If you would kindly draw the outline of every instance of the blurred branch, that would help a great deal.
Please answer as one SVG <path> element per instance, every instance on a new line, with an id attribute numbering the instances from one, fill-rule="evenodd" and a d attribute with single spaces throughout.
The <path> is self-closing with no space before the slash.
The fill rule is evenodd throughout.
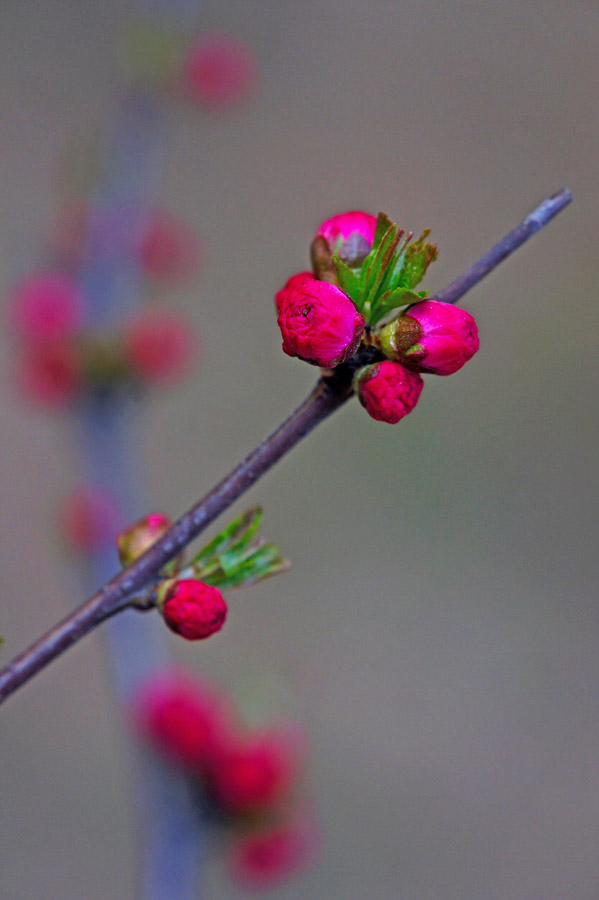
<path id="1" fill-rule="evenodd" d="M 219 515 L 247 490 L 320 422 L 341 406 L 352 394 L 351 380 L 354 366 L 350 363 L 335 368 L 330 377 L 322 377 L 304 403 L 276 430 L 211 491 L 177 521 L 168 532 L 139 559 L 108 582 L 84 604 L 41 637 L 0 672 L 0 702 L 35 675 L 51 661 L 106 619 L 127 608 L 131 595 L 141 590 L 155 580 L 163 566 L 175 557 Z M 543 227 L 572 200 L 570 192 L 563 189 L 544 201 L 496 245 L 446 288 L 434 296 L 436 300 L 453 303 L 479 282 L 516 249 Z"/>

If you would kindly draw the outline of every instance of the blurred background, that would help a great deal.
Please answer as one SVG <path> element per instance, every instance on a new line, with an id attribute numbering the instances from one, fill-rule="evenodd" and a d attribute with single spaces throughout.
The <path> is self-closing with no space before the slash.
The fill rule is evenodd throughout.
<path id="1" fill-rule="evenodd" d="M 235 506 L 236 512 L 257 501 L 265 507 L 264 530 L 294 562 L 292 572 L 230 597 L 230 616 L 223 633 L 198 646 L 172 638 L 173 654 L 205 676 L 240 693 L 253 684 L 275 684 L 311 741 L 311 781 L 322 831 L 321 859 L 305 875 L 284 885 L 276 896 L 387 900 L 595 900 L 599 894 L 599 613 L 596 601 L 597 270 L 599 5 L 595 0 L 507 0 L 499 6 L 466 0 L 341 0 L 204 1 L 200 9 L 171 4 L 197 30 L 232 32 L 253 51 L 259 74 L 255 91 L 239 109 L 221 116 L 173 102 L 156 196 L 201 235 L 203 265 L 196 282 L 165 292 L 160 301 L 188 314 L 201 334 L 201 359 L 193 378 L 143 401 L 139 458 L 151 487 L 150 506 L 177 517 L 305 398 L 317 371 L 282 354 L 272 298 L 290 274 L 308 266 L 308 244 L 319 221 L 345 209 L 383 210 L 409 230 L 430 227 L 441 254 L 422 286 L 434 292 L 450 281 L 548 195 L 564 185 L 574 192 L 574 204 L 461 302 L 478 320 L 482 347 L 473 361 L 451 379 L 429 377 L 417 411 L 395 428 L 372 421 L 354 400 L 315 432 Z M 3 900 L 131 898 L 137 877 L 127 744 L 112 699 L 99 630 L 13 697 L 1 711 L 0 790 L 2 894 Z M 164 18 L 164 4 L 20 0 L 0 10 L 1 159 L 3 163 L 0 292 L 45 258 L 47 234 L 57 214 L 57 184 L 67 148 L 93 141 L 113 116 L 123 65 L 118 37 L 140 11 Z M 78 466 L 64 420 L 25 404 L 14 389 L 12 337 L 2 328 L 2 661 L 7 661 L 83 598 L 79 578 L 59 547 L 53 515 Z M 207 864 L 205 897 L 241 897 L 215 860 Z"/>

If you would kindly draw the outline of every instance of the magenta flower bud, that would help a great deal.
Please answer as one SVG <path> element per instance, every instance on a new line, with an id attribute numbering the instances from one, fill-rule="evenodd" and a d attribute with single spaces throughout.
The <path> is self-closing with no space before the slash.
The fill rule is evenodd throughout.
<path id="1" fill-rule="evenodd" d="M 188 640 L 198 640 L 205 639 L 221 629 L 227 616 L 227 605 L 220 591 L 215 587 L 195 579 L 183 579 L 168 583 L 163 596 L 158 602 L 166 623 L 171 630 Z"/>
<path id="2" fill-rule="evenodd" d="M 313 279 L 313 275 L 311 271 L 302 271 L 291 276 L 286 283 L 275 295 L 275 305 L 278 312 L 280 312 L 282 304 L 288 292 L 300 286 L 308 279 Z"/>
<path id="3" fill-rule="evenodd" d="M 172 524 L 171 518 L 160 513 L 152 513 L 124 529 L 118 534 L 116 539 L 119 557 L 122 566 L 128 566 L 138 558 L 168 530 Z"/>
<path id="4" fill-rule="evenodd" d="M 376 217 L 363 211 L 350 211 L 325 220 L 319 227 L 315 237 L 323 236 L 329 245 L 331 252 L 337 255 L 350 266 L 356 266 L 360 264 L 370 251 L 373 243 L 376 226 Z"/>
<path id="5" fill-rule="evenodd" d="M 115 499 L 108 493 L 95 485 L 84 485 L 70 492 L 63 502 L 59 514 L 59 529 L 63 539 L 70 549 L 86 554 L 97 552 L 112 543 L 118 525 L 119 511 Z"/>
<path id="6" fill-rule="evenodd" d="M 415 370 L 440 375 L 449 375 L 459 370 L 479 349 L 477 325 L 473 317 L 463 309 L 435 300 L 426 300 L 413 305 L 403 314 L 381 330 L 381 348 L 385 354 Z"/>
<path id="7" fill-rule="evenodd" d="M 61 341 L 72 338 L 81 326 L 82 310 L 82 300 L 76 283 L 70 278 L 60 272 L 48 270 L 35 273 L 22 281 L 13 288 L 9 301 L 11 306 L 13 324 L 20 338 L 25 342 L 32 345 L 55 341 Z"/>
<path id="8" fill-rule="evenodd" d="M 350 298 L 334 284 L 309 278 L 297 287 L 289 290 L 283 299 L 279 313 L 278 322 L 283 338 L 283 351 L 291 356 L 296 356 L 326 368 L 332 368 L 350 359 L 358 348 L 366 322 Z"/>
<path id="9" fill-rule="evenodd" d="M 373 419 L 395 425 L 416 406 L 423 387 L 423 381 L 420 375 L 407 369 L 399 363 L 387 360 L 361 368 L 356 374 L 354 381 L 354 387 L 360 402 Z"/>
<path id="10" fill-rule="evenodd" d="M 236 105 L 246 98 L 251 92 L 257 80 L 257 68 L 254 56 L 248 47 L 234 35 L 223 33 L 215 33 L 196 40 L 188 48 L 182 62 L 181 78 L 183 90 L 191 102 L 203 108 L 210 108 L 216 111 Z"/>

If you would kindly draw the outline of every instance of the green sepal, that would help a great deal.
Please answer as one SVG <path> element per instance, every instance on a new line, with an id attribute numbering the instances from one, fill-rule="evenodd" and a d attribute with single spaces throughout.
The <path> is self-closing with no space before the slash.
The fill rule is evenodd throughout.
<path id="1" fill-rule="evenodd" d="M 397 288 L 394 290 L 388 291 L 377 298 L 376 303 L 371 309 L 370 324 L 375 325 L 395 310 L 403 306 L 414 304 L 422 299 L 418 293 L 402 288 Z"/>
<path id="2" fill-rule="evenodd" d="M 263 510 L 259 507 L 252 507 L 234 520 L 199 552 L 191 562 L 192 566 L 208 561 L 222 553 L 236 547 L 241 551 L 248 546 L 259 527 Z"/>
<path id="3" fill-rule="evenodd" d="M 397 287 L 412 289 L 422 280 L 430 264 L 436 260 L 438 255 L 438 248 L 436 244 L 426 241 L 431 229 L 426 229 L 417 240 L 408 245 L 404 251 L 402 264 L 397 281 Z"/>
<path id="4" fill-rule="evenodd" d="M 361 296 L 362 294 L 360 280 L 353 270 L 343 261 L 337 256 L 333 256 L 332 262 L 339 286 L 352 300 L 361 312 Z"/>

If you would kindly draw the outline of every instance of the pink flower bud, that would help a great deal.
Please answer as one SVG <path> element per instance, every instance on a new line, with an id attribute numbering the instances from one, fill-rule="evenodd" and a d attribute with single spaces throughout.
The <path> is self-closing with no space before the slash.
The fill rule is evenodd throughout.
<path id="1" fill-rule="evenodd" d="M 413 305 L 403 314 L 381 330 L 381 343 L 383 352 L 414 370 L 441 375 L 449 375 L 459 370 L 479 349 L 479 342 L 476 322 L 468 312 L 453 305 L 433 300 L 426 300 Z"/>
<path id="2" fill-rule="evenodd" d="M 229 727 L 229 710 L 226 702 L 209 688 L 188 678 L 185 674 L 177 670 L 170 670 L 158 674 L 145 683 L 140 693 L 135 699 L 132 711 L 134 727 L 162 752 L 176 763 L 195 773 L 204 772 L 224 739 L 222 735 Z"/>
<path id="3" fill-rule="evenodd" d="M 200 255 L 199 242 L 190 228 L 176 217 L 160 209 L 153 213 L 143 230 L 139 244 L 138 251 L 140 265 L 147 275 L 160 281 L 173 281 L 185 279 L 193 275 L 198 268 Z"/>
<path id="4" fill-rule="evenodd" d="M 207 638 L 222 628 L 227 615 L 227 606 L 221 593 L 217 588 L 195 579 L 183 579 L 173 582 L 167 590 L 162 603 L 162 613 L 165 621 L 170 629 L 188 640 L 199 640 Z"/>
<path id="5" fill-rule="evenodd" d="M 137 522 L 120 531 L 116 539 L 119 557 L 122 566 L 128 566 L 145 552 L 151 546 L 171 527 L 172 521 L 168 516 L 158 513 L 153 513 L 144 517 Z"/>
<path id="6" fill-rule="evenodd" d="M 186 322 L 167 313 L 150 311 L 141 313 L 127 323 L 123 333 L 123 352 L 127 362 L 139 377 L 150 382 L 165 380 L 173 380 L 182 375 L 189 367 L 196 352 L 196 348 L 192 330 Z"/>
<path id="7" fill-rule="evenodd" d="M 183 89 L 191 101 L 199 106 L 211 108 L 216 110 L 235 105 L 245 98 L 254 86 L 256 79 L 256 65 L 252 53 L 238 38 L 228 34 L 214 34 L 197 39 L 188 49 L 182 67 L 182 75 Z"/>
<path id="8" fill-rule="evenodd" d="M 72 337 L 81 325 L 82 305 L 80 293 L 74 281 L 60 272 L 47 271 L 37 273 L 25 279 L 14 287 L 9 298 L 13 324 L 18 335 L 23 341 L 32 344 L 62 340 Z"/>
<path id="9" fill-rule="evenodd" d="M 363 211 L 350 211 L 325 220 L 319 227 L 315 237 L 323 236 L 329 245 L 331 252 L 337 255 L 350 266 L 357 266 L 367 256 L 372 247 L 376 226 L 376 217 Z"/>
<path id="10" fill-rule="evenodd" d="M 234 848 L 230 864 L 232 876 L 246 888 L 262 890 L 275 887 L 307 866 L 313 859 L 318 843 L 316 829 L 313 823 L 300 820 L 275 825 L 266 830 L 251 833 L 241 836 Z"/>
<path id="11" fill-rule="evenodd" d="M 112 542 L 117 527 L 119 512 L 114 499 L 105 491 L 92 485 L 87 485 L 73 490 L 65 500 L 61 510 L 59 522 L 61 534 L 68 545 L 77 552 L 90 553 L 97 552 Z"/>
<path id="12" fill-rule="evenodd" d="M 297 780 L 303 756 L 303 742 L 297 739 L 296 731 L 281 727 L 264 733 L 231 736 L 213 759 L 209 775 L 209 788 L 214 799 L 221 807 L 231 813 L 246 814 L 272 811 L 288 798 Z"/>
<path id="13" fill-rule="evenodd" d="M 358 348 L 364 328 L 365 320 L 349 297 L 334 284 L 307 278 L 303 283 L 288 291 L 282 301 L 278 319 L 283 338 L 283 351 L 291 356 L 297 356 L 309 362 L 313 362 L 323 367 L 332 368 L 350 359 Z"/>
<path id="14" fill-rule="evenodd" d="M 423 380 L 417 373 L 410 371 L 400 364 L 389 360 L 385 360 L 362 368 L 356 373 L 354 387 L 360 402 L 373 419 L 395 425 L 416 406 L 423 387 Z"/>
<path id="15" fill-rule="evenodd" d="M 80 352 L 76 346 L 67 342 L 54 342 L 36 345 L 21 359 L 17 376 L 17 386 L 26 397 L 46 407 L 57 409 L 65 408 L 73 403 L 83 384 L 83 366 Z"/>
<path id="16" fill-rule="evenodd" d="M 275 296 L 275 304 L 278 312 L 280 312 L 282 304 L 288 292 L 302 285 L 305 281 L 314 277 L 311 271 L 302 271 L 302 272 L 292 275 L 287 281 L 283 288 L 278 291 Z"/>

